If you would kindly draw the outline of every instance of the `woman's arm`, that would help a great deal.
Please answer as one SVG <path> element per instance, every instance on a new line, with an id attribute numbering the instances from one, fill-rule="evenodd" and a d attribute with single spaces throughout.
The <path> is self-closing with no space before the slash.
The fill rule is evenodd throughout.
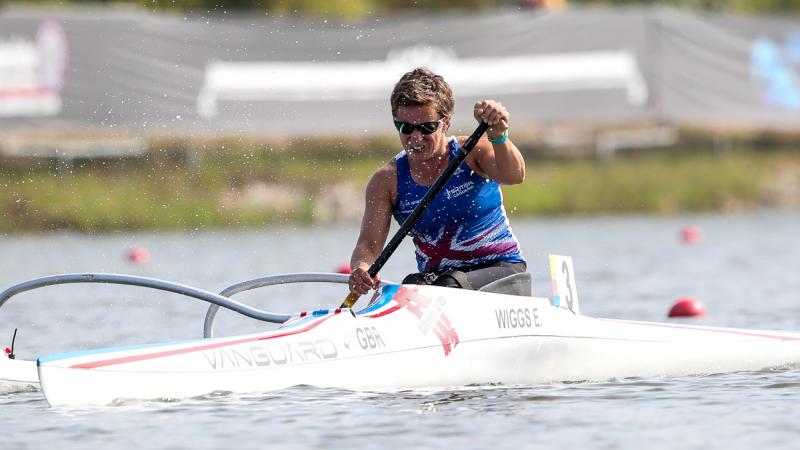
<path id="1" fill-rule="evenodd" d="M 475 104 L 474 111 L 475 118 L 490 125 L 486 138 L 482 138 L 478 143 L 468 159 L 471 167 L 479 174 L 503 184 L 519 184 L 525 180 L 525 162 L 516 145 L 508 138 L 503 139 L 504 134 L 508 130 L 509 114 L 506 108 L 500 103 L 493 100 L 486 100 Z M 503 141 L 495 143 L 490 142 L 490 140 Z"/>
<path id="2" fill-rule="evenodd" d="M 359 236 L 350 261 L 352 273 L 349 280 L 350 291 L 359 295 L 365 294 L 380 284 L 380 273 L 373 278 L 369 276 L 368 270 L 382 250 L 389 232 L 396 180 L 396 167 L 390 163 L 380 168 L 371 178 L 366 189 L 365 207 Z"/>

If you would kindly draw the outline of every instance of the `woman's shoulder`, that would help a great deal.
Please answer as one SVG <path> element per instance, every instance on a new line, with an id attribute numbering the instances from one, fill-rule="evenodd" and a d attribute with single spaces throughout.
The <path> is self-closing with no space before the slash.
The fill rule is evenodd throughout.
<path id="1" fill-rule="evenodd" d="M 366 187 L 366 191 L 371 198 L 385 198 L 393 208 L 396 196 L 397 186 L 396 180 L 397 166 L 395 160 L 393 159 L 377 169 L 371 177 Z"/>
<path id="2" fill-rule="evenodd" d="M 397 171 L 397 157 L 391 159 L 387 162 L 377 169 L 376 173 L 392 174 L 393 176 Z"/>
<path id="3" fill-rule="evenodd" d="M 374 172 L 371 178 L 370 183 L 375 183 L 384 184 L 393 183 L 396 178 L 397 170 L 397 163 L 394 157 L 392 159 L 381 166 Z"/>

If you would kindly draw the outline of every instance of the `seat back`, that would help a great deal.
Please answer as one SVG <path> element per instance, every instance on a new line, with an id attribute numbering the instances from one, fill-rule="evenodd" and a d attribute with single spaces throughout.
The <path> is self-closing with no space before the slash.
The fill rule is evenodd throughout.
<path id="1" fill-rule="evenodd" d="M 523 272 L 521 273 L 516 273 L 492 282 L 477 290 L 482 291 L 510 295 L 527 296 L 531 296 L 532 291 L 531 284 L 531 273 Z"/>

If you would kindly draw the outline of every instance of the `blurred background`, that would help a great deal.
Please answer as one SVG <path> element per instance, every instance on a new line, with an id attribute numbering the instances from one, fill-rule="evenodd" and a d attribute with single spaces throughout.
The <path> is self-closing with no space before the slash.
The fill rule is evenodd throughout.
<path id="1" fill-rule="evenodd" d="M 254 227 L 279 223 L 358 223 L 365 184 L 371 172 L 401 149 L 390 120 L 389 92 L 402 72 L 425 65 L 445 76 L 457 94 L 453 132 L 468 135 L 474 127 L 471 103 L 484 98 L 500 99 L 511 111 L 511 136 L 527 157 L 529 178 L 525 184 L 504 189 L 511 215 L 725 212 L 766 208 L 793 209 L 800 207 L 800 7 L 796 0 L 680 0 L 670 1 L 460 0 L 449 1 L 301 0 L 162 0 L 95 2 L 0 2 L 0 232 L 70 229 L 84 231 L 179 229 L 225 226 Z"/>
<path id="2" fill-rule="evenodd" d="M 790 269 L 800 263 L 800 0 L 579 1 L 575 0 L 246 0 L 0 1 L 0 287 L 5 288 L 32 278 L 67 272 L 114 272 L 170 280 L 217 292 L 239 281 L 277 273 L 348 270 L 369 176 L 402 148 L 391 121 L 389 94 L 396 79 L 415 66 L 427 66 L 444 75 L 456 92 L 453 133 L 468 134 L 475 128 L 471 107 L 476 100 L 496 98 L 511 110 L 510 136 L 525 155 L 528 176 L 523 184 L 503 187 L 504 203 L 532 274 L 534 295 L 552 296 L 547 253 L 573 255 L 582 312 L 590 316 L 661 321 L 678 305 L 702 300 L 709 314 L 699 323 L 761 329 L 798 328 L 800 280 Z M 0 395 L 8 448 L 145 448 L 149 447 L 196 448 L 264 448 L 266 442 L 294 448 L 374 448 L 376 438 L 400 448 L 434 447 L 435 442 L 469 448 L 531 448 L 540 443 L 575 448 L 793 448 L 797 440 L 797 366 L 737 374 L 575 383 L 457 393 L 365 397 L 301 388 L 240 399 L 216 393 L 207 400 L 153 406 L 50 413 L 38 393 Z M 170 294 L 130 287 L 83 284 L 34 290 L 2 306 L 0 348 L 13 347 L 22 360 L 63 351 L 201 337 L 207 305 Z M 290 312 L 339 306 L 348 291 L 345 285 L 286 285 L 241 293 L 235 299 L 273 311 Z M 407 238 L 382 271 L 383 280 L 401 280 L 416 269 L 411 240 Z M 219 336 L 264 330 L 265 325 L 228 312 L 220 314 Z"/>

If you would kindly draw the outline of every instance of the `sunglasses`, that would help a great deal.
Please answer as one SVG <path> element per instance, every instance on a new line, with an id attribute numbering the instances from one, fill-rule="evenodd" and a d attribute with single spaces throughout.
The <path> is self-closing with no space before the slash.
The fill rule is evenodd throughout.
<path id="1" fill-rule="evenodd" d="M 399 121 L 395 119 L 394 124 L 396 128 L 400 133 L 408 135 L 413 133 L 414 130 L 419 130 L 422 135 L 426 135 L 430 134 L 434 132 L 439 128 L 439 124 L 443 122 L 444 119 L 440 119 L 435 121 L 415 124 L 406 122 Z"/>

